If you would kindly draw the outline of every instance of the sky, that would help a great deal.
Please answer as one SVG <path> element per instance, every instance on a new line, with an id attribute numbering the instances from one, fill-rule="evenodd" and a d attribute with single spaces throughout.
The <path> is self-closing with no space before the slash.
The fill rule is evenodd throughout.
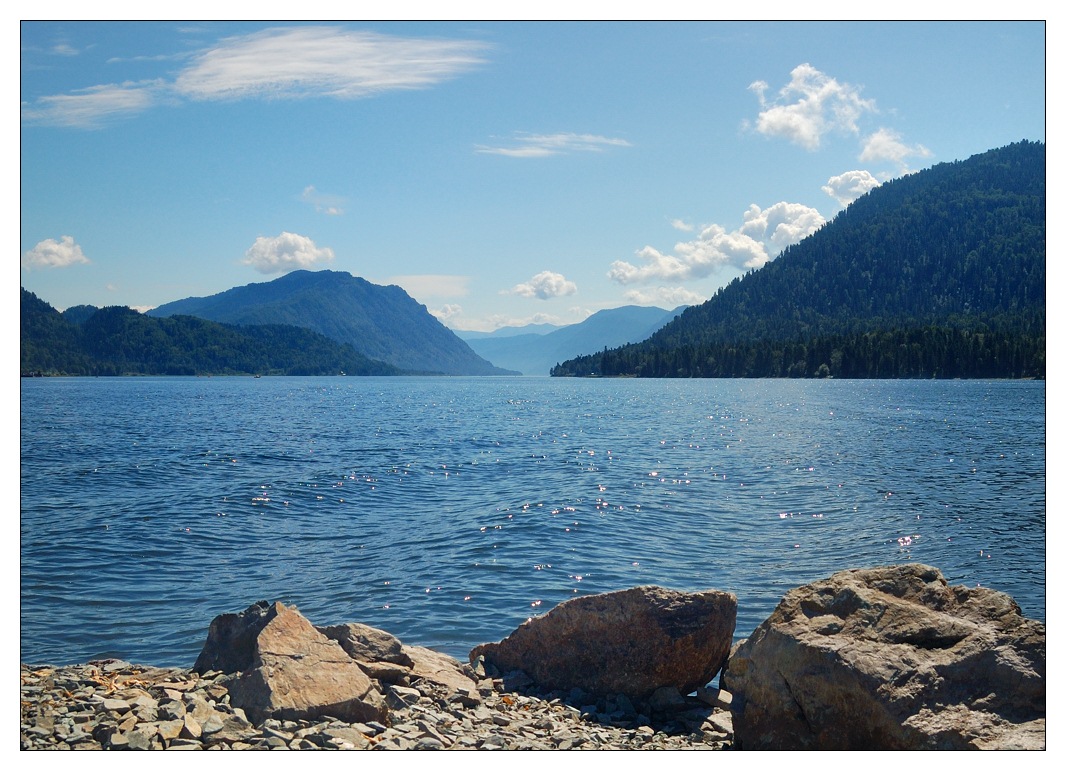
<path id="1" fill-rule="evenodd" d="M 273 279 L 295 269 L 346 271 L 378 284 L 397 284 L 452 329 L 485 331 L 531 323 L 575 324 L 598 310 L 632 304 L 671 308 L 702 302 L 736 277 L 757 269 L 834 217 L 848 202 L 889 179 L 1022 140 L 1046 141 L 1045 22 L 305 22 L 41 22 L 20 23 L 20 284 L 59 310 L 76 305 L 149 307 Z"/>

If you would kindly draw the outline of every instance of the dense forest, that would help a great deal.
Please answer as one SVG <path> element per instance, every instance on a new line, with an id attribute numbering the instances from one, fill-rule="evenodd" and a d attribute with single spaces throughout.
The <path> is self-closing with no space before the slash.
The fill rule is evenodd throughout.
<path id="1" fill-rule="evenodd" d="M 722 288 L 707 303 L 691 308 L 646 341 L 567 361 L 551 369 L 554 376 L 953 378 L 1040 378 L 1045 376 L 1046 254 L 1046 152 L 1043 143 L 1022 142 L 887 182 L 851 204 L 817 232 L 781 253 L 775 260 Z"/>
<path id="2" fill-rule="evenodd" d="M 339 344 L 311 330 L 281 325 L 238 326 L 222 324 L 188 316 L 153 319 L 126 307 L 94 308 L 80 305 L 61 314 L 31 292 L 21 289 L 20 367 L 23 375 L 340 375 L 390 375 L 403 374 L 394 366 L 366 358 L 347 345 Z"/>

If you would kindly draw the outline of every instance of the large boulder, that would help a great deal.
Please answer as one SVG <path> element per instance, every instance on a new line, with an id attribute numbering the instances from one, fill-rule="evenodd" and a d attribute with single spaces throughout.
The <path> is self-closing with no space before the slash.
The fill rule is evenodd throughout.
<path id="1" fill-rule="evenodd" d="M 202 672 L 212 669 L 241 675 L 228 683 L 231 706 L 242 708 L 253 722 L 259 723 L 268 718 L 296 720 L 329 716 L 350 722 L 387 721 L 387 713 L 384 698 L 361 668 L 338 644 L 321 633 L 299 612 L 280 603 L 259 602 L 240 614 L 223 614 L 212 621 L 207 641 L 193 669 Z"/>
<path id="2" fill-rule="evenodd" d="M 655 586 L 645 586 L 609 593 L 584 596 L 565 601 L 544 615 L 528 620 L 501 642 L 481 645 L 470 651 L 471 663 L 483 656 L 485 663 L 504 674 L 519 669 L 543 689 L 568 691 L 577 688 L 594 695 L 623 694 L 635 701 L 646 701 L 657 689 L 675 687 L 684 695 L 709 682 L 721 668 L 729 652 L 736 621 L 737 597 L 721 591 L 686 593 Z"/>
<path id="3" fill-rule="evenodd" d="M 732 651 L 722 678 L 723 687 L 732 692 L 735 741 L 740 749 L 1042 749 L 1045 745 L 1045 626 L 1024 617 L 1010 596 L 988 589 L 950 585 L 936 568 L 914 564 L 844 572 L 788 592 L 770 617 Z"/>

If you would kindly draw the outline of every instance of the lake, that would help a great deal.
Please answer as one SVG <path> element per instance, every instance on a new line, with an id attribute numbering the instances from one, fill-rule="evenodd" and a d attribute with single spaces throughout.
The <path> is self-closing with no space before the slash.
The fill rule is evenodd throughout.
<path id="1" fill-rule="evenodd" d="M 213 618 L 263 599 L 294 604 L 316 625 L 359 621 L 460 658 L 478 643 L 500 640 L 526 619 L 575 596 L 652 583 L 682 590 L 722 589 L 738 595 L 737 640 L 750 634 L 789 589 L 845 569 L 916 561 L 939 567 L 951 583 L 987 586 L 1012 594 L 1026 616 L 1045 621 L 1046 531 L 1045 382 L 1023 381 L 584 380 L 539 378 L 148 378 L 26 378 L 21 381 L 20 556 L 21 662 L 59 665 L 112 656 L 143 664 L 192 666 Z"/>

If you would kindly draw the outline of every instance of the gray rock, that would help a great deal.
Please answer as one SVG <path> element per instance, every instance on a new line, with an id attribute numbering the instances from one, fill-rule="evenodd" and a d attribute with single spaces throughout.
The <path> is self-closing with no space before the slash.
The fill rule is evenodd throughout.
<path id="1" fill-rule="evenodd" d="M 935 567 L 913 564 L 844 572 L 789 592 L 770 617 L 733 650 L 721 683 L 733 696 L 733 724 L 737 745 L 745 749 L 1043 749 L 1045 745 L 1046 645 L 1044 624 L 1024 618 L 1009 596 L 989 589 L 951 586 Z"/>

